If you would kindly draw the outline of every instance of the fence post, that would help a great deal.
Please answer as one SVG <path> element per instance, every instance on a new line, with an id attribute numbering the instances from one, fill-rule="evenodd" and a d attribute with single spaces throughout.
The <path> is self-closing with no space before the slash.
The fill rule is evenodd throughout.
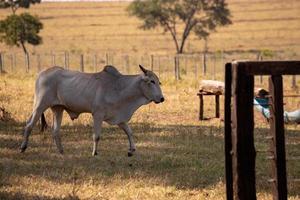
<path id="1" fill-rule="evenodd" d="M 203 75 L 206 75 L 207 70 L 206 59 L 206 52 L 203 52 L 203 60 L 202 58 L 203 62 Z"/>
<path id="2" fill-rule="evenodd" d="M 80 56 L 80 71 L 83 72 L 84 72 L 84 56 L 82 53 Z"/>
<path id="3" fill-rule="evenodd" d="M 39 73 L 41 70 L 41 63 L 40 54 L 37 54 L 37 69 Z"/>
<path id="4" fill-rule="evenodd" d="M 284 128 L 283 109 L 283 91 L 282 76 L 278 75 L 276 76 L 274 75 L 269 78 L 269 88 L 270 94 L 269 103 L 271 104 L 270 109 L 270 131 L 272 138 L 272 148 L 274 155 L 272 166 L 273 170 L 272 170 L 275 180 L 273 183 L 273 193 L 274 199 L 282 200 L 287 198 L 287 188 L 286 167 L 285 144 Z"/>
<path id="5" fill-rule="evenodd" d="M 152 54 L 150 57 L 150 63 L 151 71 L 153 71 L 154 65 L 154 56 Z"/>
<path id="6" fill-rule="evenodd" d="M 3 73 L 3 67 L 4 69 L 3 62 L 3 56 L 1 52 L 0 53 L 0 73 Z"/>
<path id="7" fill-rule="evenodd" d="M 292 87 L 293 89 L 297 88 L 296 79 L 296 75 L 293 75 L 292 78 Z"/>
<path id="8" fill-rule="evenodd" d="M 94 57 L 94 63 L 93 61 L 94 65 L 94 72 L 97 72 L 97 54 L 95 54 Z"/>
<path id="9" fill-rule="evenodd" d="M 254 136 L 253 132 L 254 126 L 253 100 L 254 82 L 254 75 L 247 75 L 244 70 L 245 70 L 245 65 L 238 63 L 234 63 L 232 70 L 232 93 L 233 97 L 231 118 L 232 120 L 231 127 L 232 125 L 232 149 L 233 177 L 234 199 L 239 200 L 256 200 L 255 175 L 255 155 L 256 153 L 254 143 Z"/>
<path id="10" fill-rule="evenodd" d="M 56 58 L 54 53 L 53 55 L 53 51 L 51 54 L 52 58 L 52 66 L 55 66 L 56 64 Z"/>
<path id="11" fill-rule="evenodd" d="M 64 53 L 64 67 L 65 69 L 69 69 L 69 54 L 66 50 Z"/>
<path id="12" fill-rule="evenodd" d="M 264 60 L 263 59 L 263 58 L 260 52 L 259 52 L 257 56 L 257 60 L 260 61 Z M 264 76 L 260 75 L 260 84 L 264 83 L 263 82 L 263 77 Z"/>
<path id="13" fill-rule="evenodd" d="M 213 79 L 216 80 L 216 57 L 217 57 L 215 52 L 213 57 L 214 61 L 213 64 L 214 62 L 213 67 L 214 65 L 213 70 L 214 75 L 213 73 Z"/>
<path id="14" fill-rule="evenodd" d="M 109 57 L 108 53 L 105 53 L 105 65 L 108 65 L 109 63 Z"/>

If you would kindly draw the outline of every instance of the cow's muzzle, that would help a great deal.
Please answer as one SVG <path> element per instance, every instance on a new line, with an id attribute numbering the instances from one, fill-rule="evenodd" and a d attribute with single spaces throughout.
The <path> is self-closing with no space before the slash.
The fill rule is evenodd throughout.
<path id="1" fill-rule="evenodd" d="M 164 102 L 164 101 L 165 100 L 163 96 L 160 100 L 161 101 L 153 101 L 157 104 Z"/>

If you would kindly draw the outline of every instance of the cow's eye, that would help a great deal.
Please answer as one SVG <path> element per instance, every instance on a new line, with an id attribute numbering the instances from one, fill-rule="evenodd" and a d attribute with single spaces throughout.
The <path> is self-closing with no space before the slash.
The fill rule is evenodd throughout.
<path id="1" fill-rule="evenodd" d="M 151 83 L 155 84 L 155 81 L 153 80 L 151 80 Z"/>

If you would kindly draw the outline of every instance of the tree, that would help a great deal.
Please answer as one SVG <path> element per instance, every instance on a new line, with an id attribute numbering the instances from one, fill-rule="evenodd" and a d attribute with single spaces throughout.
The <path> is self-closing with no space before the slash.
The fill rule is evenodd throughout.
<path id="1" fill-rule="evenodd" d="M 29 55 L 27 50 L 25 46 L 25 42 L 33 45 L 37 45 L 41 44 L 42 40 L 42 38 L 38 35 L 40 31 L 43 27 L 43 25 L 37 17 L 33 16 L 28 13 L 23 13 L 19 15 L 14 14 L 9 16 L 5 19 L 0 21 L 0 41 L 5 43 L 10 46 L 17 46 L 17 47 L 21 46 L 23 50 L 26 57 L 27 65 L 27 72 L 29 69 Z"/>
<path id="2" fill-rule="evenodd" d="M 14 14 L 15 14 L 17 9 L 21 7 L 22 8 L 29 8 L 31 4 L 39 3 L 42 1 L 40 0 L 0 0 L 0 8 L 11 8 L 11 9 L 13 13 Z"/>
<path id="3" fill-rule="evenodd" d="M 199 39 L 206 39 L 211 32 L 215 31 L 218 26 L 223 26 L 231 24 L 230 16 L 230 12 L 224 0 L 135 0 L 128 6 L 127 10 L 129 14 L 137 17 L 143 21 L 143 25 L 139 27 L 146 30 L 155 28 L 159 26 L 163 28 L 164 32 L 168 32 L 170 33 L 175 44 L 177 53 L 183 53 L 185 43 L 192 30 L 197 35 Z M 179 32 L 178 29 L 181 29 L 183 26 L 183 30 Z"/>

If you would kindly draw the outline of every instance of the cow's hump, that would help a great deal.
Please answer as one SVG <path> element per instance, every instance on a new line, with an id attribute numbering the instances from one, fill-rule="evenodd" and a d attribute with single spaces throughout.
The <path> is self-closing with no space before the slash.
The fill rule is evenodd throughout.
<path id="1" fill-rule="evenodd" d="M 108 65 L 106 66 L 105 66 L 103 71 L 104 71 L 116 77 L 121 77 L 122 75 L 114 66 Z"/>

